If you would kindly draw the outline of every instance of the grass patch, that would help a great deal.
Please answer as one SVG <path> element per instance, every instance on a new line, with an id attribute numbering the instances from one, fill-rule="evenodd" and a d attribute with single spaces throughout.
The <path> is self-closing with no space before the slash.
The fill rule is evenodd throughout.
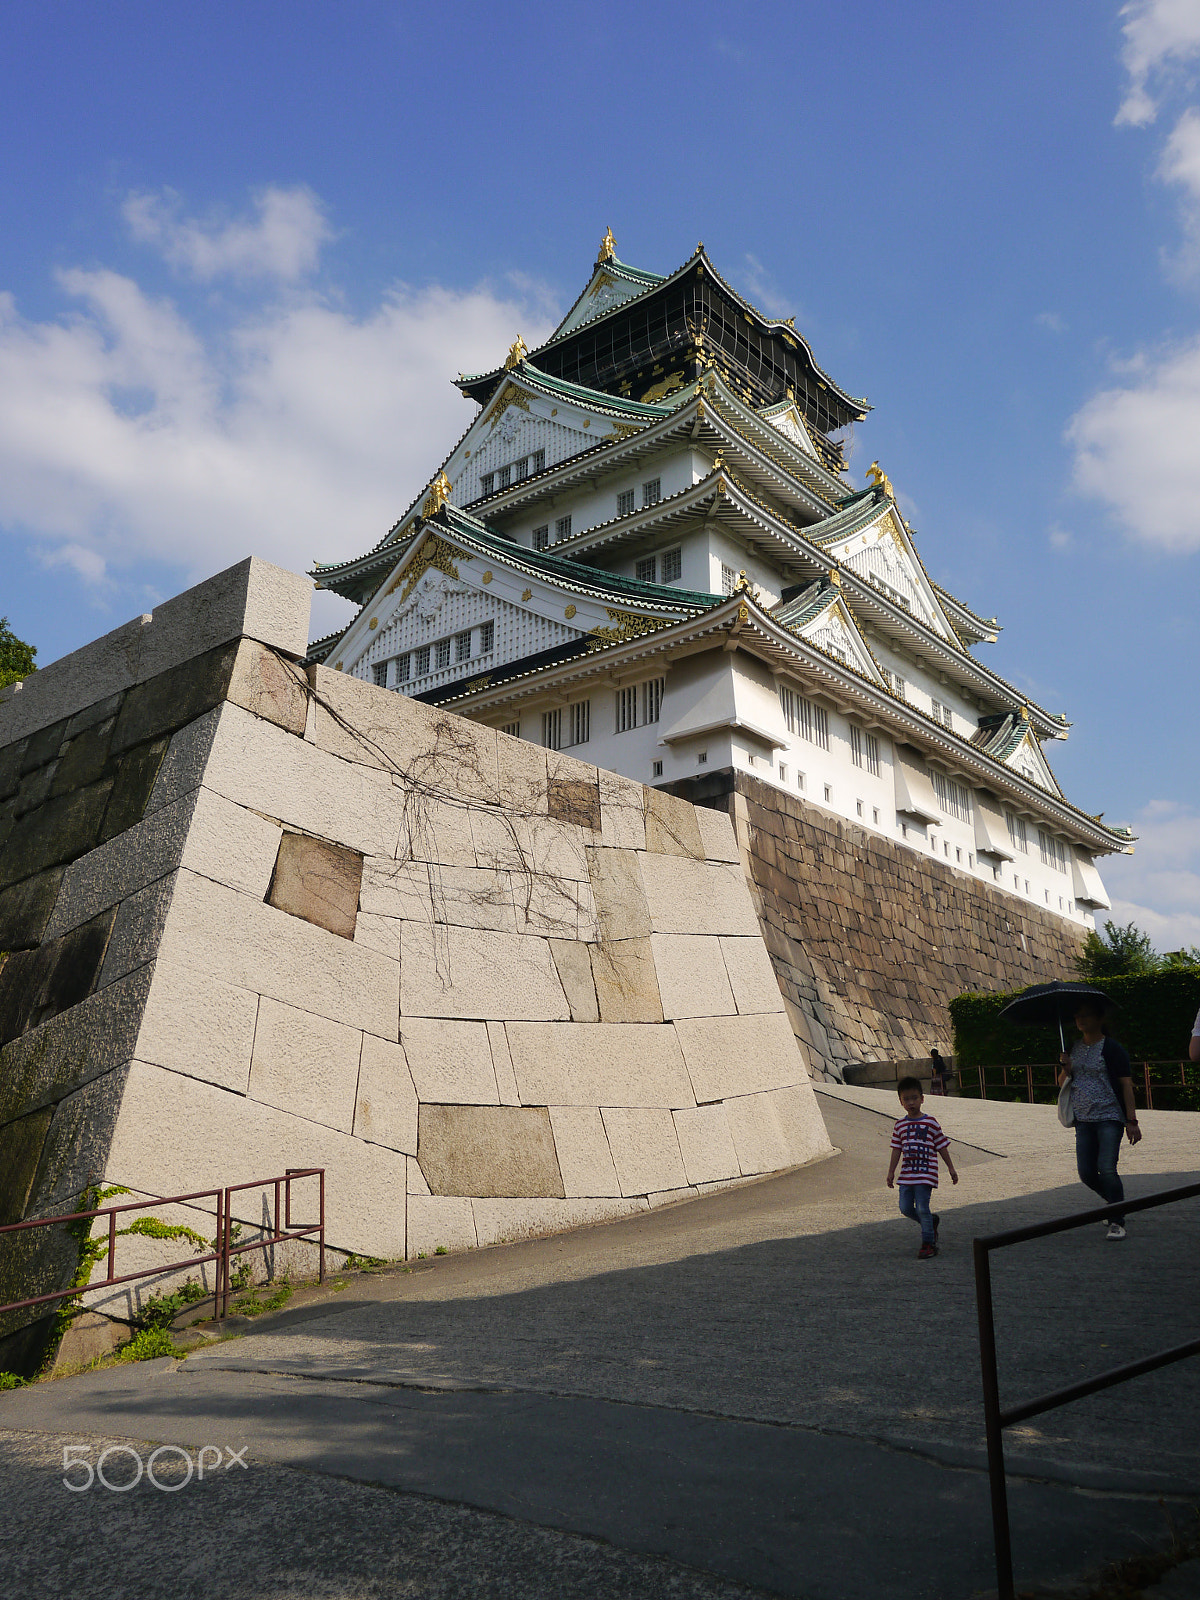
<path id="1" fill-rule="evenodd" d="M 292 1296 L 293 1288 L 285 1279 L 279 1286 L 275 1293 L 267 1300 L 260 1300 L 255 1290 L 233 1302 L 233 1309 L 237 1314 L 248 1317 L 253 1317 L 282 1308 Z"/>
<path id="2" fill-rule="evenodd" d="M 148 1360 L 166 1356 L 181 1358 L 186 1354 L 174 1344 L 168 1330 L 164 1327 L 140 1329 L 129 1342 L 118 1349 L 114 1354 L 114 1359 L 119 1362 L 126 1362 Z"/>
<path id="3" fill-rule="evenodd" d="M 16 1374 L 3 1370 L 0 1374 L 0 1391 L 11 1390 L 26 1386 L 29 1381 Z"/>

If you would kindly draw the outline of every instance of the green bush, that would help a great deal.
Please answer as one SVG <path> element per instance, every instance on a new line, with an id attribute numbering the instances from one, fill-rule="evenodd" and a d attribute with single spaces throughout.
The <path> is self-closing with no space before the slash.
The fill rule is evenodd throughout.
<path id="1" fill-rule="evenodd" d="M 121 1361 L 137 1361 L 153 1359 L 163 1356 L 179 1356 L 185 1353 L 176 1347 L 167 1329 L 159 1327 L 139 1330 L 133 1338 L 116 1352 L 116 1360 Z"/>

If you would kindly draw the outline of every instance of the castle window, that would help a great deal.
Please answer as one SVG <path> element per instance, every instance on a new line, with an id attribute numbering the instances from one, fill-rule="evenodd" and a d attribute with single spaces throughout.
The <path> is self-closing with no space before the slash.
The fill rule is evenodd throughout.
<path id="1" fill-rule="evenodd" d="M 804 772 L 798 770 L 797 775 L 797 787 L 799 791 L 804 791 L 806 787 L 806 777 Z"/>
<path id="2" fill-rule="evenodd" d="M 636 496 L 633 490 L 619 492 L 617 496 L 617 516 L 624 516 L 632 514 L 636 508 Z"/>
<path id="3" fill-rule="evenodd" d="M 659 677 L 647 681 L 642 684 L 642 722 L 646 724 L 657 722 L 660 718 L 662 698 L 666 679 Z"/>
<path id="4" fill-rule="evenodd" d="M 539 473 L 545 469 L 546 461 L 546 454 L 544 449 L 534 451 L 532 459 L 532 469 L 534 473 Z"/>
<path id="5" fill-rule="evenodd" d="M 569 741 L 572 746 L 587 743 L 590 739 L 590 699 L 571 704 L 568 708 Z"/>
<path id="6" fill-rule="evenodd" d="M 529 474 L 529 462 L 528 457 L 521 459 L 513 464 L 513 480 L 518 483 L 525 480 Z"/>
<path id="7" fill-rule="evenodd" d="M 572 518 L 570 514 L 556 519 L 555 530 L 556 542 L 571 538 L 572 530 Z"/>
<path id="8" fill-rule="evenodd" d="M 481 624 L 479 632 L 480 636 L 479 651 L 480 655 L 487 655 L 492 653 L 494 644 L 494 622 L 490 620 Z"/>
<path id="9" fill-rule="evenodd" d="M 642 504 L 644 508 L 652 506 L 660 502 L 661 498 L 661 479 L 655 478 L 642 484 Z"/>
<path id="10" fill-rule="evenodd" d="M 481 475 L 480 482 L 482 495 L 487 496 L 493 494 L 495 487 L 495 472 L 491 472 L 486 474 Z"/>
<path id="11" fill-rule="evenodd" d="M 953 816 L 961 821 L 969 823 L 972 818 L 971 799 L 970 792 L 966 787 L 936 770 L 932 770 L 933 784 L 940 808 L 945 813 Z"/>
<path id="12" fill-rule="evenodd" d="M 905 680 L 899 676 L 894 676 L 893 682 L 894 693 L 899 700 L 903 701 L 907 701 L 907 689 Z"/>
<path id="13" fill-rule="evenodd" d="M 548 550 L 549 542 L 549 525 L 543 525 L 533 529 L 532 538 L 534 550 L 543 551 Z"/>
<path id="14" fill-rule="evenodd" d="M 374 663 L 372 668 L 373 680 L 375 686 L 386 687 L 387 679 L 387 669 L 388 665 L 386 661 Z"/>
<path id="15" fill-rule="evenodd" d="M 825 750 L 829 750 L 829 735 L 828 712 L 782 684 L 779 691 L 783 713 L 788 730 Z"/>
<path id="16" fill-rule="evenodd" d="M 873 808 L 873 821 L 876 826 L 878 826 L 880 822 L 880 814 L 878 808 Z"/>
<path id="17" fill-rule="evenodd" d="M 637 693 L 636 686 L 627 686 L 617 690 L 615 698 L 616 713 L 615 730 L 618 734 L 633 729 L 637 724 Z"/>
<path id="18" fill-rule="evenodd" d="M 652 776 L 656 778 L 661 778 L 663 774 L 663 761 L 659 759 L 652 762 Z"/>
<path id="19" fill-rule="evenodd" d="M 455 637 L 455 662 L 462 662 L 468 660 L 471 654 L 471 630 L 467 629 L 458 633 Z"/>
<path id="20" fill-rule="evenodd" d="M 735 569 L 723 563 L 721 567 L 721 573 L 722 593 L 726 596 L 730 596 L 735 592 L 737 580 L 737 573 Z"/>
<path id="21" fill-rule="evenodd" d="M 676 582 L 681 578 L 682 568 L 682 553 L 680 547 L 676 549 L 664 552 L 662 558 L 661 582 L 666 583 Z"/>
<path id="22" fill-rule="evenodd" d="M 832 789 L 831 785 L 827 784 L 824 787 L 824 798 L 826 803 L 830 803 L 832 800 Z"/>
<path id="23" fill-rule="evenodd" d="M 866 766 L 870 775 L 878 778 L 881 774 L 880 753 L 878 737 L 869 733 L 865 735 L 866 757 Z"/>
<path id="24" fill-rule="evenodd" d="M 786 783 L 788 770 L 786 764 L 780 762 L 779 767 L 779 778 L 782 783 Z"/>
<path id="25" fill-rule="evenodd" d="M 1025 820 L 1009 812 L 1005 812 L 1010 841 L 1014 849 L 1024 853 L 1028 853 L 1028 840 Z"/>
<path id="26" fill-rule="evenodd" d="M 436 669 L 440 670 L 449 666 L 451 657 L 451 640 L 447 638 L 436 643 L 435 650 Z"/>
<path id="27" fill-rule="evenodd" d="M 863 817 L 864 813 L 864 802 L 859 798 L 856 802 L 856 811 L 859 818 Z"/>
<path id="28" fill-rule="evenodd" d="M 511 482 L 511 467 L 506 465 L 498 469 L 496 475 L 497 487 L 502 490 L 508 488 Z"/>
<path id="29" fill-rule="evenodd" d="M 409 681 L 411 676 L 411 654 L 406 652 L 397 658 L 395 679 L 396 683 L 404 683 Z"/>
<path id="30" fill-rule="evenodd" d="M 708 758 L 708 754 L 707 750 L 702 750 L 697 753 L 696 759 L 697 765 L 702 765 L 707 764 Z"/>
<path id="31" fill-rule="evenodd" d="M 640 581 L 652 583 L 656 582 L 657 563 L 656 558 L 652 556 L 637 560 L 635 567 L 635 576 Z"/>
<path id="32" fill-rule="evenodd" d="M 863 742 L 861 729 L 852 724 L 849 729 L 850 749 L 853 764 L 857 767 L 862 768 L 864 764 L 863 755 Z"/>
<path id="33" fill-rule="evenodd" d="M 430 668 L 430 646 L 424 646 L 415 651 L 415 674 L 418 679 L 428 675 Z"/>
<path id="34" fill-rule="evenodd" d="M 520 737 L 521 722 L 518 720 L 503 725 L 500 731 L 512 737 Z"/>
<path id="35" fill-rule="evenodd" d="M 1061 841 L 1039 828 L 1039 843 L 1042 863 L 1062 873 L 1067 872 L 1067 859 L 1064 845 Z"/>
<path id="36" fill-rule="evenodd" d="M 562 746 L 562 714 L 561 707 L 541 714 L 541 742 L 543 747 L 558 751 Z"/>

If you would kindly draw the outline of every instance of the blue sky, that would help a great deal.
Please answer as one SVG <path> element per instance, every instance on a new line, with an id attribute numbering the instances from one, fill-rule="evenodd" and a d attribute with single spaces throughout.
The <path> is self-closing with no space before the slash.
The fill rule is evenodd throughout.
<path id="1" fill-rule="evenodd" d="M 578 293 L 610 222 L 623 260 L 669 272 L 703 239 L 720 270 L 763 309 L 796 316 L 824 367 L 876 407 L 855 437 L 855 478 L 877 457 L 893 479 L 934 578 L 1005 628 L 986 660 L 1075 728 L 1049 755 L 1071 799 L 1140 831 L 1138 853 L 1106 867 L 1118 917 L 1138 919 L 1164 948 L 1200 941 L 1200 769 L 1195 702 L 1200 526 L 1200 0 L 978 4 L 693 4 L 490 7 L 375 3 L 174 6 L 5 1 L 0 69 L 0 610 L 47 662 L 252 550 L 296 569 L 368 548 L 422 486 L 472 414 L 449 380 L 498 361 L 518 329 L 532 346 Z M 337 625 L 337 600 L 320 596 L 313 632 Z"/>

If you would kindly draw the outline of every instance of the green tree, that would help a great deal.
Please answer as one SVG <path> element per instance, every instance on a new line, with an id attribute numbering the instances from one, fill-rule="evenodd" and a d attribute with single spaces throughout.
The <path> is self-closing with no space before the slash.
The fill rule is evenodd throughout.
<path id="1" fill-rule="evenodd" d="M 1200 966 L 1200 947 L 1193 946 L 1165 953 L 1162 958 L 1162 965 L 1165 970 L 1178 970 L 1192 967 Z"/>
<path id="2" fill-rule="evenodd" d="M 0 689 L 27 677 L 36 670 L 35 662 L 36 648 L 19 639 L 9 626 L 7 617 L 0 617 Z"/>
<path id="3" fill-rule="evenodd" d="M 1089 931 L 1081 954 L 1075 962 L 1081 977 L 1099 981 L 1120 975 L 1149 973 L 1160 969 L 1163 963 L 1155 951 L 1149 935 L 1141 932 L 1132 921 L 1122 928 L 1107 920 L 1103 939 L 1095 930 Z"/>

